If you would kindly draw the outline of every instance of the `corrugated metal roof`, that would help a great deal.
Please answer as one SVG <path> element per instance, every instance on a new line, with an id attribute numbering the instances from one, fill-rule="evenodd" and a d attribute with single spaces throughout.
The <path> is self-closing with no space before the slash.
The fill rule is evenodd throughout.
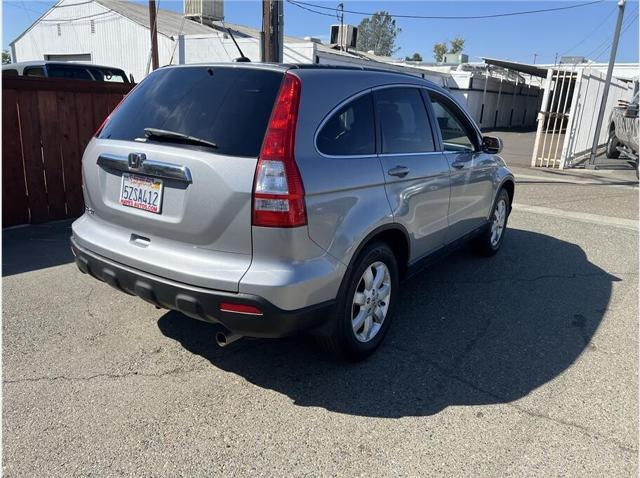
<path id="1" fill-rule="evenodd" d="M 162 34 L 169 37 L 176 36 L 180 33 L 188 35 L 193 34 L 211 34 L 213 30 L 209 27 L 188 19 L 184 19 L 183 25 L 183 15 L 168 10 L 158 9 L 157 19 L 158 29 L 158 33 Z M 149 29 L 149 11 L 147 5 L 127 1 L 117 0 L 96 0 L 96 3 L 116 12 Z"/>

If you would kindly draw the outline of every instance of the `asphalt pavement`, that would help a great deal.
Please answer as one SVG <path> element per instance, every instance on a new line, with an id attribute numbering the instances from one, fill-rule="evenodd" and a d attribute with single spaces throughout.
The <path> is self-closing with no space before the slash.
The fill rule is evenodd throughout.
<path id="1" fill-rule="evenodd" d="M 517 178 L 516 203 L 501 252 L 493 258 L 480 258 L 463 249 L 415 277 L 402 291 L 393 327 L 379 351 L 367 361 L 352 365 L 330 358 L 304 337 L 279 340 L 241 340 L 221 350 L 214 343 L 216 327 L 149 305 L 78 272 L 68 249 L 69 222 L 3 231 L 3 471 L 5 476 L 522 476 L 638 476 L 638 192 L 634 171 L 562 173 L 529 169 L 514 159 Z"/>

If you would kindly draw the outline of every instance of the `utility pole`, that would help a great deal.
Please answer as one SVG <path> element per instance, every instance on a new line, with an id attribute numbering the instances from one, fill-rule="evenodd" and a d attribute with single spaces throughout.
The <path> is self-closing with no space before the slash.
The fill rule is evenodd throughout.
<path id="1" fill-rule="evenodd" d="M 149 19 L 150 23 L 151 45 L 151 55 L 152 69 L 155 70 L 159 68 L 158 52 L 157 33 L 157 22 L 156 15 L 157 13 L 155 0 L 149 0 Z"/>
<path id="2" fill-rule="evenodd" d="M 271 0 L 262 0 L 262 29 L 260 33 L 261 43 L 261 62 L 271 62 L 270 54 L 269 46 L 271 42 L 271 25 L 270 20 Z"/>
<path id="3" fill-rule="evenodd" d="M 344 35 L 344 7 L 343 3 L 339 3 L 337 9 L 337 13 L 339 18 L 340 24 L 339 44 L 341 52 L 342 51 L 344 51 Z"/>
<path id="4" fill-rule="evenodd" d="M 558 53 L 555 53 L 554 64 L 554 66 L 558 64 Z"/>
<path id="5" fill-rule="evenodd" d="M 264 62 L 272 62 L 281 63 L 283 60 L 283 7 L 282 0 L 263 0 L 262 5 L 262 27 L 261 38 L 262 42 L 261 59 Z"/>
<path id="6" fill-rule="evenodd" d="M 276 40 L 276 61 L 279 63 L 284 63 L 284 0 L 273 0 L 274 4 L 275 15 L 274 32 Z"/>
<path id="7" fill-rule="evenodd" d="M 533 64 L 537 64 L 536 63 L 537 56 L 540 56 L 536 53 L 534 53 L 533 56 Z"/>
<path id="8" fill-rule="evenodd" d="M 626 0 L 619 0 L 618 5 L 618 15 L 612 43 L 611 48 L 608 67 L 599 111 L 593 141 L 589 161 L 586 167 L 592 169 L 596 168 L 595 162 L 597 153 L 598 144 L 604 116 L 613 69 L 616 57 L 618 44 L 620 36 L 625 7 Z"/>

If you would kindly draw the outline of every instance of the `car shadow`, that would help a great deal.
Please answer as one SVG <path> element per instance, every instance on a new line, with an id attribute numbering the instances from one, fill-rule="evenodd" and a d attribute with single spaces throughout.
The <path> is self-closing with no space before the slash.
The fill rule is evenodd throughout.
<path id="1" fill-rule="evenodd" d="M 217 347 L 214 340 L 217 326 L 195 321 L 175 312 L 168 312 L 159 319 L 158 326 L 164 335 L 181 343 L 186 349 L 207 359 L 216 367 L 235 374 L 258 386 L 287 395 L 299 406 L 312 406 L 347 414 L 376 417 L 430 416 L 449 406 L 503 403 L 516 400 L 557 377 L 574 363 L 580 355 L 595 350 L 591 340 L 601 321 L 610 299 L 613 282 L 620 280 L 592 264 L 579 246 L 546 235 L 510 228 L 499 255 L 489 259 L 477 257 L 467 250 L 461 250 L 407 281 L 400 294 L 393 326 L 380 349 L 366 361 L 353 364 L 333 359 L 308 341 L 295 338 L 276 340 L 243 339 L 223 349 Z"/>
<path id="2" fill-rule="evenodd" d="M 25 272 L 42 269 L 69 263 L 74 260 L 70 247 L 71 226 L 73 219 L 2 230 L 2 276 L 5 277 Z"/>

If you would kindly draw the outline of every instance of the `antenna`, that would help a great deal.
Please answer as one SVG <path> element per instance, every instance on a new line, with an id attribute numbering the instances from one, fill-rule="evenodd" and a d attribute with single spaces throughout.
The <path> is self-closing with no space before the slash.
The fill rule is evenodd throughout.
<path id="1" fill-rule="evenodd" d="M 233 34 L 230 29 L 230 28 L 227 27 L 226 29 L 235 45 L 235 46 L 240 54 L 240 57 L 234 60 L 236 62 L 252 62 L 249 58 L 245 56 L 238 44 Z"/>

